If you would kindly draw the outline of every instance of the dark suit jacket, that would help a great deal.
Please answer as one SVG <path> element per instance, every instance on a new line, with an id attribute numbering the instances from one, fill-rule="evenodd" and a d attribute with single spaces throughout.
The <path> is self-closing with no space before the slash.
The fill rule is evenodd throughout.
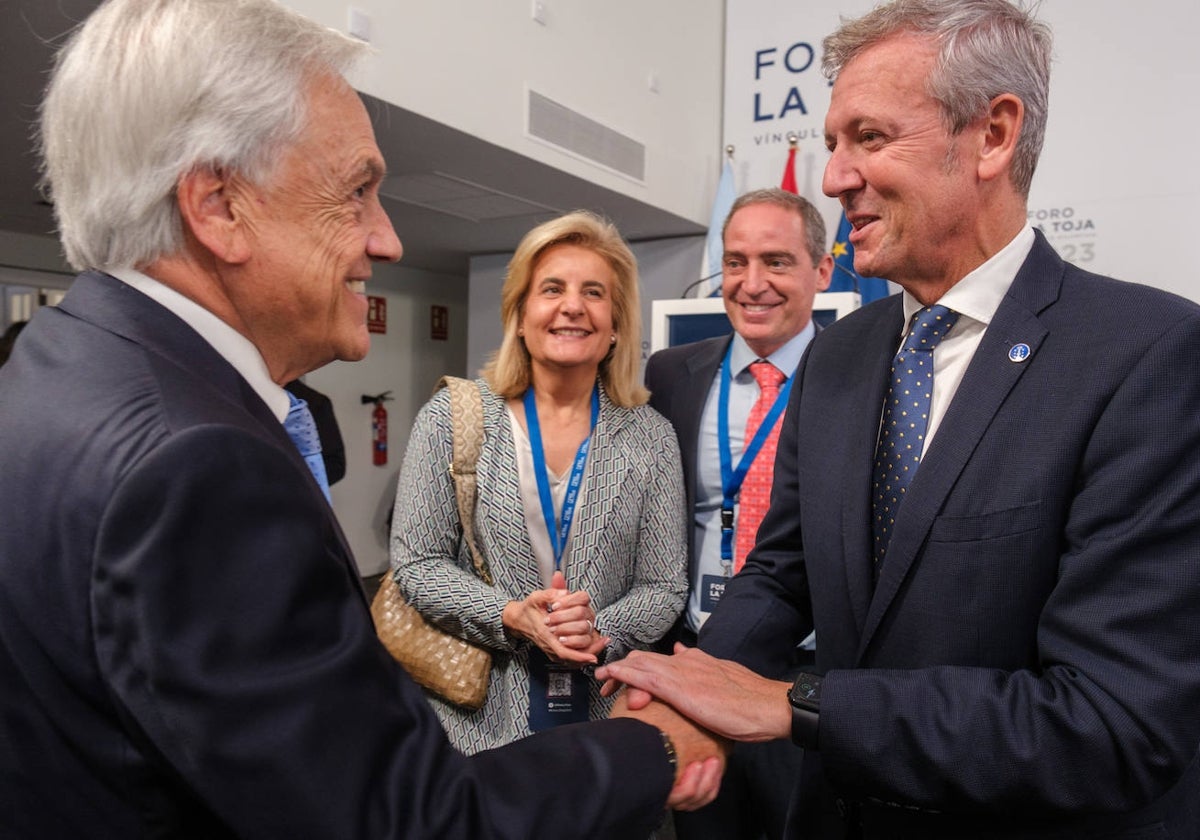
<path id="1" fill-rule="evenodd" d="M 661 811 L 672 778 L 658 731 L 635 721 L 615 721 L 563 729 L 468 759 L 451 749 L 422 694 L 377 642 L 354 564 L 335 518 L 280 424 L 235 370 L 176 316 L 110 276 L 82 274 L 60 307 L 39 311 L 0 377 L 0 805 L 0 837 L 24 838 L 86 837 L 443 838 L 583 836 L 621 838 L 646 835 Z"/>
<path id="2" fill-rule="evenodd" d="M 695 572 L 695 530 L 693 516 L 698 489 L 697 462 L 701 422 L 710 389 L 733 337 L 732 333 L 727 336 L 716 337 L 663 349 L 653 354 L 647 362 L 644 377 L 645 385 L 651 392 L 650 405 L 671 421 L 678 439 L 683 469 L 687 516 L 687 538 L 690 584 Z M 772 676 L 780 676 L 798 670 L 803 662 L 807 662 L 809 654 L 794 649 L 792 655 L 782 671 L 773 672 Z M 669 650 L 686 625 L 687 607 L 670 634 L 664 639 L 663 650 Z M 815 330 L 818 334 L 822 328 L 814 323 Z"/>
<path id="3" fill-rule="evenodd" d="M 671 421 L 678 439 L 683 469 L 688 527 L 687 532 L 689 567 L 693 564 L 695 536 L 693 516 L 697 491 L 696 465 L 702 416 L 709 391 L 732 339 L 732 334 L 668 348 L 654 353 L 647 362 L 644 377 L 645 385 L 651 391 L 650 405 Z"/>
<path id="4" fill-rule="evenodd" d="M 866 837 L 1017 837 L 1095 838 L 1200 837 L 1200 394 L 1200 307 L 1165 293 L 1092 275 L 1063 262 L 1040 236 L 992 321 L 904 501 L 877 585 L 872 583 L 869 483 L 887 372 L 904 324 L 900 297 L 875 303 L 831 326 L 814 340 L 799 368 L 778 450 L 773 501 L 745 570 L 734 579 L 699 640 L 704 649 L 766 671 L 815 625 L 818 670 L 824 673 L 818 754 L 808 753 L 796 799 L 811 806 L 793 813 L 796 836 L 844 837 L 843 812 L 860 814 Z M 1026 361 L 1010 361 L 1008 349 L 1021 342 L 1032 350 Z"/>

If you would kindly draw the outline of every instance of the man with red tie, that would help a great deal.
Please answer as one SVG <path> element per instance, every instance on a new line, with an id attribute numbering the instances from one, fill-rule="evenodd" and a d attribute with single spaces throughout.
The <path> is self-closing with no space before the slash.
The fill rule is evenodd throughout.
<path id="1" fill-rule="evenodd" d="M 672 421 L 679 439 L 691 525 L 688 533 L 690 592 L 687 608 L 670 639 L 694 646 L 697 634 L 719 600 L 727 580 L 741 568 L 769 502 L 776 442 L 793 372 L 817 327 L 811 318 L 814 296 L 829 286 L 833 263 L 825 248 L 825 226 L 819 212 L 806 199 L 777 188 L 745 193 L 735 201 L 723 227 L 722 294 L 734 334 L 661 350 L 650 358 L 644 375 L 653 406 Z M 778 836 L 786 813 L 797 749 L 784 741 L 768 745 L 739 745 L 732 756 L 718 800 L 704 810 L 674 816 L 680 839 Z M 798 671 L 811 654 L 799 648 L 792 669 Z"/>

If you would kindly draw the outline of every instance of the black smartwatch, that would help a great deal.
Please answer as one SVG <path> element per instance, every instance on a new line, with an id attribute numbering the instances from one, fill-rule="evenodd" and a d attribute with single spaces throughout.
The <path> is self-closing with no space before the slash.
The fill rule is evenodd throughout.
<path id="1" fill-rule="evenodd" d="M 810 673 L 799 673 L 788 693 L 788 698 L 792 708 L 792 729 L 791 738 L 794 743 L 806 749 L 816 749 L 819 720 L 821 677 Z"/>

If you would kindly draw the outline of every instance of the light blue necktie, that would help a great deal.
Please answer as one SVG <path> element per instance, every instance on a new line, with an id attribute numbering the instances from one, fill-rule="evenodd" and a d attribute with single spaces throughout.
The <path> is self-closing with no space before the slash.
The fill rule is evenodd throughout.
<path id="1" fill-rule="evenodd" d="M 283 422 L 284 428 L 304 459 L 326 498 L 330 501 L 330 493 L 318 431 L 313 417 L 305 401 L 288 391 L 290 406 L 289 411 Z"/>
<path id="2" fill-rule="evenodd" d="M 893 361 L 888 395 L 885 403 L 874 465 L 872 490 L 875 569 L 877 573 L 884 558 L 898 511 L 922 457 L 930 409 L 934 375 L 933 351 L 954 325 L 959 314 L 940 304 L 915 312 L 915 324 Z"/>

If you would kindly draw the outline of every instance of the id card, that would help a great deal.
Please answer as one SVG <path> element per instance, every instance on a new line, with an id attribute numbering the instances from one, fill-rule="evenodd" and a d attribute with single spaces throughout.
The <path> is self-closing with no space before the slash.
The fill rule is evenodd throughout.
<path id="1" fill-rule="evenodd" d="M 703 575 L 701 578 L 700 609 L 702 613 L 712 613 L 722 597 L 729 579 L 722 575 Z"/>
<path id="2" fill-rule="evenodd" d="M 561 725 L 588 721 L 589 714 L 588 678 L 580 669 L 554 663 L 539 649 L 533 647 L 529 654 L 530 686 L 530 702 L 529 723 L 532 731 L 537 732 Z"/>

